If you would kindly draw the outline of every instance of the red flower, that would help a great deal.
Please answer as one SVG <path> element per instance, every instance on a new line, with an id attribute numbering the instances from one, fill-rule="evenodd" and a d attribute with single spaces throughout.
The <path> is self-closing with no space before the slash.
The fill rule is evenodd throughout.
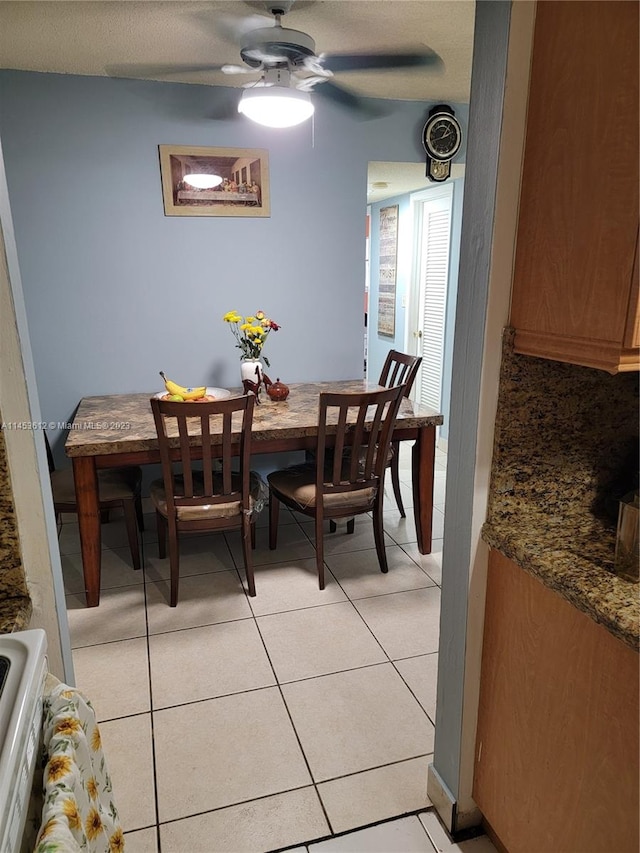
<path id="1" fill-rule="evenodd" d="M 280 327 L 277 323 L 271 320 L 270 323 L 270 329 L 274 331 L 278 331 Z"/>

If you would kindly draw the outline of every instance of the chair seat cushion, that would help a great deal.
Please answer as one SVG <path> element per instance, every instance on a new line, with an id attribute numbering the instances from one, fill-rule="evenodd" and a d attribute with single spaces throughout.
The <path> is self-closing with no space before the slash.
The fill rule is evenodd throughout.
<path id="1" fill-rule="evenodd" d="M 230 502 L 211 505 L 177 507 L 177 520 L 182 521 L 203 520 L 221 518 L 231 518 L 239 515 L 241 511 L 240 501 L 235 500 Z M 250 511 L 260 512 L 265 496 L 265 483 L 257 472 L 250 471 Z M 159 479 L 152 482 L 150 486 L 150 496 L 156 510 L 166 517 L 167 513 L 167 507 L 166 494 L 163 480 Z M 176 495 L 184 495 L 184 485 L 182 476 L 175 477 Z M 214 478 L 214 489 L 218 492 L 222 491 L 222 475 L 215 473 Z M 240 490 L 241 486 L 240 475 L 232 475 L 232 488 Z"/>
<path id="2" fill-rule="evenodd" d="M 98 470 L 99 497 L 101 501 L 113 501 L 131 499 L 139 492 L 142 476 L 142 472 L 139 466 L 126 467 Z M 76 499 L 73 472 L 70 468 L 51 471 L 51 483 L 54 504 L 76 504 Z"/>
<path id="3" fill-rule="evenodd" d="M 276 494 L 296 503 L 302 510 L 316 507 L 316 470 L 315 465 L 300 465 L 272 472 L 268 477 L 269 486 Z M 365 512 L 372 508 L 376 497 L 377 487 L 369 487 L 364 489 L 352 490 L 325 495 L 323 505 L 326 510 L 336 510 L 347 507 L 353 508 L 354 513 Z"/>

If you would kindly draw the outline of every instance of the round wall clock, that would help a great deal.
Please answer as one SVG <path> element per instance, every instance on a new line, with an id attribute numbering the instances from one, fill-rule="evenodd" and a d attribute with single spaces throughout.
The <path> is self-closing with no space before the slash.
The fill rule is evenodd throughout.
<path id="1" fill-rule="evenodd" d="M 423 129 L 423 145 L 430 158 L 439 161 L 448 161 L 456 154 L 460 147 L 462 139 L 462 134 L 460 124 L 451 112 L 439 111 L 429 117 Z"/>

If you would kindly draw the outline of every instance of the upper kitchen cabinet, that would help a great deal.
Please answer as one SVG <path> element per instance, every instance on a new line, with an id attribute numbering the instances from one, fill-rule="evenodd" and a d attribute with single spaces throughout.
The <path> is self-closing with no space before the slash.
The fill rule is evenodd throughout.
<path id="1" fill-rule="evenodd" d="M 640 369 L 640 338 L 638 312 L 639 96 L 639 6 L 635 2 L 541 2 L 537 3 L 510 323 L 516 329 L 515 352 L 616 372 Z"/>

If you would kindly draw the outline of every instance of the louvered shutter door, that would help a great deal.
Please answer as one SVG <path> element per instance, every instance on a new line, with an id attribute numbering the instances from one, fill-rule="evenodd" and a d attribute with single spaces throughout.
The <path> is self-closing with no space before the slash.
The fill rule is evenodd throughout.
<path id="1" fill-rule="evenodd" d="M 421 310 L 420 319 L 422 331 L 422 360 L 419 388 L 419 403 L 439 411 L 441 403 L 446 302 L 449 268 L 450 227 L 451 223 L 451 198 L 444 198 L 425 203 L 423 209 L 422 255 L 421 264 Z"/>

